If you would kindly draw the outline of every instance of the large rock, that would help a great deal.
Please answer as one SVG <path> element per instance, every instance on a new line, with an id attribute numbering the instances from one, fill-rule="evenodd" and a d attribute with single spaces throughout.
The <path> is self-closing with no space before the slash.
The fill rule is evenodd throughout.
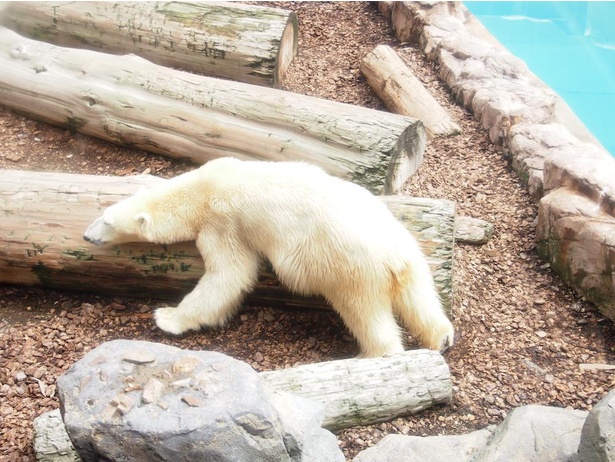
<path id="1" fill-rule="evenodd" d="M 538 249 L 541 254 L 549 260 L 554 270 L 583 296 L 595 304 L 604 315 L 615 321 L 615 159 L 604 151 L 588 143 L 563 142 L 552 153 L 544 158 L 543 175 L 544 197 L 540 200 L 537 233 Z"/>
<path id="2" fill-rule="evenodd" d="M 57 409 L 42 414 L 35 419 L 33 425 L 34 429 L 33 442 L 37 462 L 79 462 L 80 458 L 76 452 L 65 429 L 59 409 Z"/>
<path id="3" fill-rule="evenodd" d="M 574 287 L 578 292 L 596 305 L 604 315 L 615 321 L 615 218 L 607 213 L 594 201 L 580 193 L 565 187 L 554 190 L 540 200 L 536 236 L 539 253 L 550 262 L 552 268 L 559 274 L 562 279 Z"/>
<path id="4" fill-rule="evenodd" d="M 484 220 L 465 216 L 457 216 L 455 220 L 455 239 L 457 243 L 477 245 L 482 245 L 487 243 L 492 238 L 494 231 L 494 225 Z"/>
<path id="5" fill-rule="evenodd" d="M 588 413 L 584 411 L 577 411 L 537 405 L 529 405 L 514 409 L 498 427 L 487 445 L 477 452 L 472 462 L 528 462 L 567 461 L 577 450 L 584 421 Z"/>
<path id="6" fill-rule="evenodd" d="M 375 446 L 364 451 L 357 455 L 353 462 L 372 462 L 389 461 L 402 462 L 419 461 L 442 462 L 526 462 L 567 461 L 574 457 L 578 448 L 583 424 L 588 412 L 535 405 L 529 405 L 514 409 L 498 427 L 490 427 L 464 435 L 420 437 L 395 435 L 387 436 Z"/>
<path id="7" fill-rule="evenodd" d="M 323 414 L 322 407 L 313 401 L 270 390 L 260 379 L 257 373 L 246 364 L 215 352 L 181 350 L 177 348 L 148 342 L 119 340 L 103 344 L 89 353 L 59 378 L 57 386 L 64 423 L 76 450 L 84 461 L 111 460 L 308 461 L 344 461 L 334 435 L 320 427 Z"/>
<path id="8" fill-rule="evenodd" d="M 509 135 L 505 142 L 505 146 L 511 158 L 513 168 L 527 187 L 530 194 L 535 200 L 539 200 L 544 195 L 543 178 L 543 171 L 545 158 L 554 153 L 560 152 L 564 148 L 580 145 L 580 141 L 571 135 L 569 131 L 563 126 L 555 123 L 549 124 L 518 124 L 511 128 Z"/>
<path id="9" fill-rule="evenodd" d="M 592 410 L 588 416 L 582 429 L 581 440 L 578 450 L 578 458 L 579 462 L 615 462 L 615 389 L 607 394 Z"/>
<path id="10" fill-rule="evenodd" d="M 440 462 L 470 462 L 476 451 L 486 445 L 493 432 L 493 427 L 462 435 L 424 437 L 395 435 L 389 435 L 384 438 L 375 446 L 367 449 L 358 454 L 352 462 L 380 462 L 384 461 L 407 462 L 419 461 Z"/>

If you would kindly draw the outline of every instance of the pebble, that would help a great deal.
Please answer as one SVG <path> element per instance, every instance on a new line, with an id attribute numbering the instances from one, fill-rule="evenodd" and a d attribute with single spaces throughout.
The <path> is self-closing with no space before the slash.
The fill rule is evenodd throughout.
<path id="1" fill-rule="evenodd" d="M 142 402 L 146 404 L 150 403 L 154 403 L 158 401 L 162 395 L 164 388 L 164 384 L 160 381 L 154 378 L 150 378 L 145 386 L 143 390 L 142 399 L 141 397 Z"/>
<path id="2" fill-rule="evenodd" d="M 172 367 L 173 374 L 188 374 L 192 372 L 199 365 L 200 361 L 196 356 L 184 356 L 175 362 Z"/>
<path id="3" fill-rule="evenodd" d="M 276 318 L 274 314 L 268 311 L 263 314 L 263 319 L 267 322 L 271 322 L 275 321 Z"/>
<path id="4" fill-rule="evenodd" d="M 137 350 L 126 355 L 123 359 L 124 361 L 136 364 L 142 364 L 151 363 L 156 360 L 155 356 L 150 353 L 146 351 L 139 351 Z"/>
<path id="5" fill-rule="evenodd" d="M 6 159 L 13 162 L 18 162 L 24 158 L 24 155 L 20 153 L 14 152 L 10 152 L 5 155 L 5 157 Z"/>
<path id="6" fill-rule="evenodd" d="M 191 378 L 189 377 L 184 379 L 175 381 L 170 384 L 172 387 L 177 388 L 186 388 L 190 386 L 191 382 Z"/>
<path id="7" fill-rule="evenodd" d="M 186 395 L 182 396 L 181 400 L 189 406 L 194 407 L 199 407 L 203 405 L 204 404 L 202 400 L 203 399 L 201 399 L 195 395 Z"/>

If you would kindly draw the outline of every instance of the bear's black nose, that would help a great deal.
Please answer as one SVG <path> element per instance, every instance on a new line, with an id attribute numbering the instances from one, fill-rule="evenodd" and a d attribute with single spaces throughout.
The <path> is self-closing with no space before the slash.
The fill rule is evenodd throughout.
<path id="1" fill-rule="evenodd" d="M 84 235 L 83 238 L 84 240 L 93 244 L 97 246 L 99 246 L 103 245 L 103 241 L 102 241 L 98 239 L 93 239 L 89 237 L 86 235 Z"/>

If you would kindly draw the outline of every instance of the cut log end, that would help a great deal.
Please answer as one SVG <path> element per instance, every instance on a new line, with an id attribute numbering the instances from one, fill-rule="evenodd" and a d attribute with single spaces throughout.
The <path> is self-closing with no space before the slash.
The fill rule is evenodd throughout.
<path id="1" fill-rule="evenodd" d="M 288 21 L 283 33 L 282 38 L 278 52 L 276 63 L 273 86 L 277 89 L 285 77 L 288 69 L 298 53 L 298 23 L 296 13 L 290 13 Z"/>
<path id="2" fill-rule="evenodd" d="M 426 146 L 426 132 L 423 123 L 417 120 L 417 123 L 407 128 L 400 137 L 397 144 L 397 150 L 390 157 L 384 189 L 384 194 L 394 194 L 401 190 L 403 185 L 418 169 L 422 163 Z"/>

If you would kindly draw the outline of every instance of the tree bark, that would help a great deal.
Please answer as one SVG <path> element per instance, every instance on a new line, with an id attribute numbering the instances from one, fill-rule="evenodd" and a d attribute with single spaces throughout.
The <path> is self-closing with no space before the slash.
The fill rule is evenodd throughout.
<path id="1" fill-rule="evenodd" d="M 323 404 L 325 409 L 325 416 L 322 427 L 332 430 L 337 430 L 360 425 L 366 425 L 389 420 L 404 415 L 415 414 L 434 405 L 448 402 L 452 395 L 452 388 L 450 371 L 443 357 L 437 352 L 429 350 L 411 350 L 398 355 L 387 357 L 363 359 L 347 359 L 299 366 L 287 369 L 259 373 L 261 378 L 273 388 L 317 401 Z"/>
<path id="2" fill-rule="evenodd" d="M 0 208 L 4 211 L 0 225 L 0 283 L 19 285 L 36 285 L 56 289 L 83 290 L 123 296 L 177 300 L 191 290 L 204 272 L 202 258 L 193 242 L 165 246 L 146 243 L 104 247 L 96 247 L 85 242 L 82 237 L 87 226 L 108 206 L 136 192 L 141 186 L 155 184 L 165 180 L 149 176 L 114 177 L 44 172 L 40 173 L 0 169 Z M 423 246 L 446 310 L 450 313 L 452 282 L 454 203 L 449 201 L 396 197 L 383 198 L 393 212 L 416 236 Z M 267 306 L 278 305 L 327 308 L 325 301 L 318 298 L 305 298 L 291 293 L 279 285 L 271 270 L 264 269 L 255 290 L 247 302 Z"/>
<path id="3" fill-rule="evenodd" d="M 435 99 L 406 65 L 393 49 L 385 45 L 380 45 L 364 57 L 361 63 L 361 70 L 371 87 L 390 110 L 395 113 L 415 117 L 422 120 L 430 137 L 455 135 L 461 133 L 460 127 L 452 121 L 450 116 Z"/>
<path id="4" fill-rule="evenodd" d="M 232 156 L 247 159 L 274 160 L 302 160 L 319 165 L 329 173 L 359 183 L 377 194 L 396 192 L 422 162 L 426 139 L 423 124 L 418 120 L 374 110 L 268 88 L 200 76 L 162 67 L 135 56 L 115 56 L 86 50 L 68 49 L 26 39 L 9 30 L 0 28 L 0 101 L 6 106 L 34 118 L 73 129 L 96 137 L 173 157 L 188 158 L 200 164 L 217 157 Z"/>
<path id="5" fill-rule="evenodd" d="M 296 14 L 286 10 L 234 3 L 144 2 L 11 2 L 1 16 L 3 24 L 25 36 L 62 46 L 95 50 L 116 54 L 133 53 L 160 65 L 178 68 L 191 72 L 265 86 L 278 86 L 292 60 L 297 54 L 298 30 Z"/>

